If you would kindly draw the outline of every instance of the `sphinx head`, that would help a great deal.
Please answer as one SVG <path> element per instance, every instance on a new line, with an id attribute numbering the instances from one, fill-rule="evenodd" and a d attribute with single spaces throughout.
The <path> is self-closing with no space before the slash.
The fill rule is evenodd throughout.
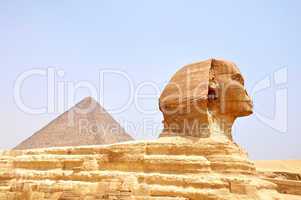
<path id="1" fill-rule="evenodd" d="M 252 112 L 252 102 L 244 87 L 244 80 L 240 72 L 234 63 L 228 61 L 215 59 L 210 59 L 201 62 L 185 66 L 175 74 L 167 85 L 160 96 L 159 105 L 164 117 L 164 132 L 160 135 L 177 135 L 201 137 L 208 137 L 213 134 L 223 134 L 231 138 L 231 128 L 235 119 L 239 117 L 250 115 Z"/>

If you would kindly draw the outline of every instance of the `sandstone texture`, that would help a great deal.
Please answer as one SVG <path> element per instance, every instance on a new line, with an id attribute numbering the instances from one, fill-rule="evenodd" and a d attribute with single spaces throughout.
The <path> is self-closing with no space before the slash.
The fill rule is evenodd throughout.
<path id="1" fill-rule="evenodd" d="M 267 180 L 276 184 L 278 192 L 282 193 L 283 194 L 298 195 L 299 199 L 301 199 L 301 160 L 263 160 L 261 161 L 255 161 L 255 162 L 257 169 L 258 174 L 262 179 Z"/>
<path id="2" fill-rule="evenodd" d="M 209 59 L 204 61 L 185 66 L 177 72 L 175 74 L 165 88 L 162 93 L 159 100 L 159 105 L 164 117 L 164 129 L 162 135 L 173 135 L 203 137 L 207 137 L 213 134 L 225 134 L 232 140 L 231 128 L 236 118 L 252 114 L 252 102 L 244 87 L 244 80 L 242 75 L 236 65 L 232 62 L 219 59 Z"/>
<path id="3" fill-rule="evenodd" d="M 18 145 L 14 149 L 26 149 L 50 147 L 63 146 L 95 145 L 98 144 L 110 144 L 125 141 L 132 140 L 131 136 L 126 133 L 124 129 L 120 126 L 118 122 L 113 119 L 110 114 L 105 111 L 93 98 L 87 97 L 51 122 L 46 126 Z"/>
<path id="4" fill-rule="evenodd" d="M 155 200 L 197 200 L 206 199 L 210 200 L 221 199 L 277 199 L 276 185 L 268 181 L 257 177 L 254 164 L 249 161 L 245 153 L 234 143 L 225 137 L 214 137 L 197 139 L 193 137 L 176 137 L 163 137 L 154 141 L 146 141 L 132 142 L 109 145 L 73 147 L 52 148 L 16 151 L 3 151 L 0 157 L 1 166 L 0 173 L 0 199 L 26 199 L 30 200 L 37 199 L 51 199 L 55 200 L 72 199 L 132 199 Z"/>
<path id="5" fill-rule="evenodd" d="M 254 163 L 249 160 L 247 154 L 232 139 L 231 128 L 236 118 L 252 114 L 252 102 L 244 87 L 244 79 L 234 63 L 218 59 L 210 59 L 200 62 L 185 66 L 174 75 L 163 91 L 159 101 L 159 106 L 164 118 L 164 129 L 158 139 L 150 141 L 135 141 L 106 145 L 43 148 L 39 149 L 15 150 L 2 151 L 0 157 L 0 200 L 90 200 L 94 199 L 105 200 L 264 200 L 297 199 L 299 196 L 280 194 L 284 190 L 279 190 L 279 184 L 257 171 Z"/>

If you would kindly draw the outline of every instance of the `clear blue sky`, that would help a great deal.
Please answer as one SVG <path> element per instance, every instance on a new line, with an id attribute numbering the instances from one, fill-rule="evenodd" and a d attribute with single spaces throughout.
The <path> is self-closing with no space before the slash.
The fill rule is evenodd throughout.
<path id="1" fill-rule="evenodd" d="M 283 1 L 279 0 L 263 1 L 184 1 L 171 0 L 161 1 L 157 0 L 147 1 L 65 1 L 61 0 L 43 1 L 0 1 L 0 64 L 2 72 L 0 90 L 1 123 L 0 148 L 10 148 L 29 136 L 60 113 L 35 115 L 23 113 L 15 104 L 13 94 L 14 82 L 20 73 L 35 68 L 41 69 L 51 67 L 62 70 L 66 73 L 58 80 L 75 82 L 86 80 L 98 85 L 98 72 L 103 69 L 121 70 L 127 73 L 133 81 L 135 87 L 145 81 L 153 81 L 162 89 L 173 73 L 184 64 L 213 57 L 220 57 L 236 62 L 246 79 L 246 85 L 249 91 L 261 80 L 280 68 L 287 67 L 288 73 L 287 83 L 280 87 L 288 90 L 288 129 L 282 133 L 261 120 L 255 115 L 240 119 L 235 123 L 234 139 L 247 150 L 253 159 L 301 159 L 300 112 L 300 85 L 301 27 L 300 1 Z M 45 80 L 39 76 L 26 81 L 22 92 L 26 104 L 38 107 L 46 104 Z M 107 78 L 104 107 L 108 109 L 122 104 L 128 91 L 127 83 L 112 76 Z M 254 96 L 255 112 L 268 117 L 275 115 L 275 102 L 276 87 L 265 90 Z M 144 119 L 160 124 L 162 117 L 159 111 L 155 114 L 142 114 L 132 105 L 122 113 L 112 115 L 123 124 L 127 121 L 140 125 Z M 126 128 L 136 139 L 146 139 L 155 138 L 160 131 L 159 126 L 154 133 L 148 133 L 147 130 Z M 144 107 L 157 110 L 157 97 L 142 103 Z M 77 96 L 78 100 L 86 94 L 81 90 Z M 151 92 L 150 88 L 143 92 Z"/>

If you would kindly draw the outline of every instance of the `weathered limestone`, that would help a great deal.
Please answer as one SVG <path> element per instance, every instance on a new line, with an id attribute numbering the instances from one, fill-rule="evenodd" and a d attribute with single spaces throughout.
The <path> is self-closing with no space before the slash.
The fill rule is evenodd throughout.
<path id="1" fill-rule="evenodd" d="M 215 59 L 211 59 L 204 61 L 188 65 L 179 70 L 172 78 L 163 91 L 159 101 L 160 110 L 164 113 L 164 130 L 162 134 L 167 136 L 174 135 L 187 136 L 204 137 L 208 137 L 213 134 L 223 134 L 232 139 L 231 128 L 234 121 L 237 117 L 246 116 L 252 113 L 252 102 L 244 87 L 244 80 L 240 72 L 234 63 L 228 61 Z"/>
<path id="2" fill-rule="evenodd" d="M 299 160 L 270 160 L 268 161 L 255 161 L 256 166 L 257 168 L 257 172 L 262 179 L 267 180 L 276 184 L 277 186 L 277 191 L 281 193 L 295 195 L 299 195 L 300 200 L 301 198 L 301 161 Z"/>
<path id="3" fill-rule="evenodd" d="M 1 156 L 0 185 L 0 199 L 105 199 L 196 199 L 260 199 L 268 191 L 271 196 L 267 199 L 273 199 L 272 195 L 277 195 L 274 184 L 257 178 L 254 165 L 247 158 L 246 154 L 236 145 L 226 138 L 218 138 L 212 137 L 204 139 L 177 137 L 163 137 L 155 141 L 146 141 L 123 143 L 111 145 L 54 148 L 18 151 L 4 151 Z"/>
<path id="4" fill-rule="evenodd" d="M 95 199 L 110 200 L 233 200 L 258 200 L 279 200 L 281 196 L 277 191 L 277 185 L 271 182 L 258 177 L 254 164 L 248 160 L 247 154 L 232 140 L 231 131 L 232 124 L 237 117 L 244 116 L 252 113 L 252 104 L 243 87 L 243 78 L 234 64 L 223 60 L 210 59 L 202 62 L 186 66 L 176 73 L 164 90 L 160 98 L 160 108 L 164 116 L 164 130 L 159 139 L 152 141 L 137 141 L 107 145 L 92 146 L 60 147 L 39 149 L 3 151 L 0 156 L 0 200 L 24 199 L 29 200 L 72 200 L 76 199 L 87 200 Z M 192 81 L 185 82 L 187 77 Z M 173 87 L 181 89 L 177 90 Z"/>

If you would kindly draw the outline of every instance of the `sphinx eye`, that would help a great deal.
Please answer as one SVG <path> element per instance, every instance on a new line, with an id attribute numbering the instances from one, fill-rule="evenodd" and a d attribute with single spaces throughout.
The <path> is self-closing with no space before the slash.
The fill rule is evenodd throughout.
<path id="1" fill-rule="evenodd" d="M 236 81 L 242 84 L 243 86 L 244 84 L 244 80 L 241 75 L 242 74 L 234 74 L 231 76 L 232 80 Z"/>

